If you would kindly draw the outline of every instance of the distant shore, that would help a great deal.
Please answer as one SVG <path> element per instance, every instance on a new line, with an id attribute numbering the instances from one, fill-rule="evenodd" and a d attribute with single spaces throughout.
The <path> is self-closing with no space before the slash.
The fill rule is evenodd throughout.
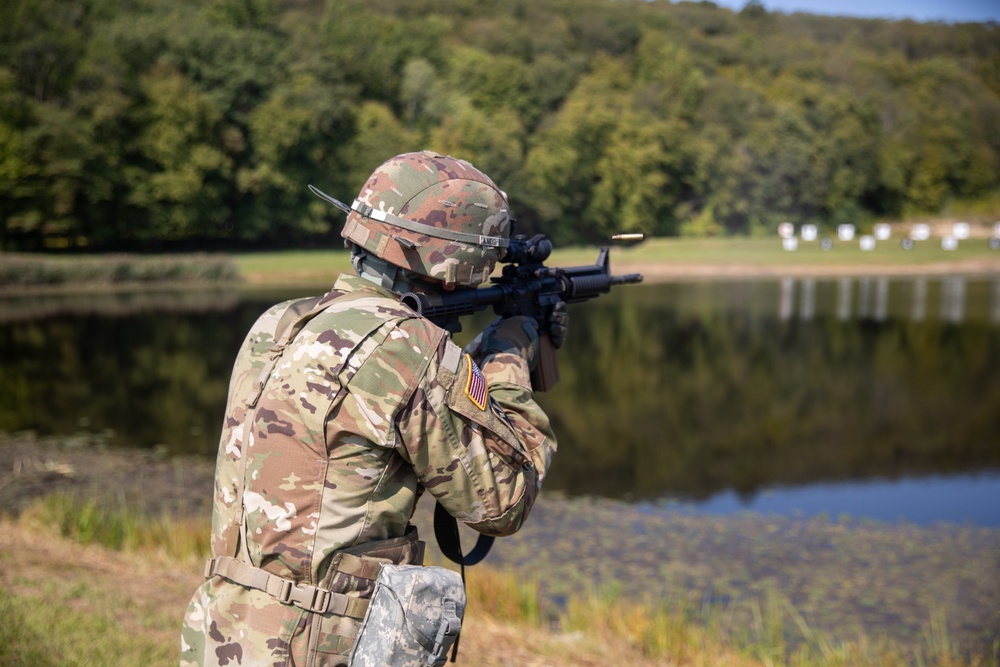
<path id="1" fill-rule="evenodd" d="M 615 273 L 635 272 L 642 273 L 646 282 L 665 282 L 692 279 L 738 278 L 895 276 L 903 277 L 957 275 L 991 277 L 1000 277 L 1000 252 L 996 259 L 972 259 L 960 261 L 905 265 L 895 264 L 850 264 L 820 265 L 807 263 L 774 265 L 747 264 L 620 262 L 615 265 Z"/>
<path id="2" fill-rule="evenodd" d="M 971 238 L 949 252 L 933 239 L 916 245 L 912 251 L 904 251 L 896 240 L 880 244 L 872 251 L 861 251 L 856 242 L 837 242 L 830 251 L 822 251 L 817 243 L 802 244 L 794 251 L 784 251 L 779 239 L 726 237 L 709 239 L 653 238 L 632 247 L 611 247 L 612 274 L 643 273 L 646 283 L 688 280 L 793 277 L 964 275 L 978 277 L 1000 276 L 1000 251 L 991 250 L 984 238 Z M 347 253 L 341 249 L 250 252 L 207 255 L 63 255 L 0 253 L 0 295 L 161 291 L 201 291 L 209 289 L 304 288 L 315 289 L 330 286 L 339 274 L 353 271 Z M 597 255 L 597 247 L 574 246 L 556 249 L 545 265 L 555 267 L 593 264 Z"/>

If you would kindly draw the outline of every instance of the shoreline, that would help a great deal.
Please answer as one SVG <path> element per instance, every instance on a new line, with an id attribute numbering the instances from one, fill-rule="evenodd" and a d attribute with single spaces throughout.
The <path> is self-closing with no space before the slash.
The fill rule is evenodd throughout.
<path id="1" fill-rule="evenodd" d="M 1000 256 L 995 260 L 969 260 L 941 263 L 902 265 L 881 263 L 873 265 L 857 264 L 835 265 L 797 264 L 777 265 L 696 263 L 666 263 L 617 261 L 614 273 L 638 272 L 644 274 L 644 282 L 666 282 L 705 279 L 740 279 L 796 277 L 823 277 L 827 278 L 879 276 L 908 277 L 958 275 L 976 278 L 1000 277 Z"/>
<path id="2" fill-rule="evenodd" d="M 703 239 L 672 237 L 652 238 L 633 245 L 610 245 L 612 274 L 639 273 L 650 283 L 714 279 L 738 280 L 790 277 L 965 276 L 979 279 L 1000 276 L 1000 251 L 988 248 L 982 235 L 990 233 L 985 229 L 951 252 L 932 242 L 922 243 L 907 253 L 891 242 L 866 253 L 855 244 L 839 245 L 827 253 L 815 244 L 806 244 L 793 251 L 785 251 L 777 238 L 724 237 Z M 226 291 L 243 291 L 265 289 L 326 289 L 342 272 L 353 272 L 347 253 L 339 248 L 230 253 L 210 255 L 222 268 L 215 274 L 204 273 L 200 264 L 205 256 L 193 253 L 175 255 L 129 256 L 130 270 L 123 275 L 102 273 L 93 268 L 105 262 L 122 261 L 120 253 L 86 255 L 86 271 L 72 269 L 75 257 L 57 255 L 0 253 L 0 267 L 9 261 L 8 272 L 18 266 L 33 267 L 38 274 L 16 274 L 16 280 L 0 283 L 0 299 L 69 294 L 99 295 L 103 294 Z M 546 265 L 553 268 L 592 264 L 599 248 L 595 246 L 563 246 L 554 250 Z M 178 268 L 172 273 L 163 271 L 161 264 Z M 23 279 L 39 280 L 31 285 L 16 282 Z"/>
<path id="3" fill-rule="evenodd" d="M 972 259 L 952 262 L 904 265 L 884 263 L 869 264 L 738 264 L 703 262 L 680 263 L 676 262 L 624 261 L 617 257 L 612 274 L 642 273 L 644 283 L 654 284 L 703 280 L 774 279 L 782 278 L 895 277 L 902 278 L 958 276 L 974 279 L 1000 278 L 1000 256 L 995 260 Z M 77 295 L 96 296 L 141 293 L 179 293 L 234 292 L 264 289 L 325 289 L 335 281 L 340 272 L 306 272 L 293 273 L 248 272 L 241 281 L 202 283 L 181 282 L 88 283 L 0 286 L 0 299 Z"/>
<path id="4" fill-rule="evenodd" d="M 570 600 L 606 596 L 656 605 L 672 601 L 696 609 L 723 611 L 738 628 L 753 623 L 752 605 L 789 605 L 817 632 L 843 640 L 862 634 L 907 642 L 942 615 L 951 640 L 966 649 L 987 649 L 1000 638 L 1000 560 L 1000 528 L 943 523 L 925 527 L 907 523 L 847 521 L 747 513 L 723 516 L 682 513 L 648 513 L 625 502 L 593 497 L 568 497 L 544 490 L 522 531 L 499 540 L 485 562 L 488 567 L 538 581 L 543 602 L 557 611 Z M 208 530 L 215 462 L 195 457 L 168 458 L 154 452 L 106 446 L 98 435 L 40 438 L 24 433 L 0 437 L 0 507 L 15 513 L 41 496 L 60 491 L 85 500 L 112 501 L 154 516 L 203 519 Z M 432 501 L 425 495 L 413 515 L 433 562 L 444 563 L 432 534 Z M 474 533 L 462 527 L 465 548 L 474 543 Z"/>

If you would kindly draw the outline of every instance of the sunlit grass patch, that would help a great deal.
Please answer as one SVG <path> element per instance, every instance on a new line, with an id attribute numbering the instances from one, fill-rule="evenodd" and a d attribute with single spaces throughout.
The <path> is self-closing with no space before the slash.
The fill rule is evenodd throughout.
<path id="1" fill-rule="evenodd" d="M 125 604 L 116 596 L 82 581 L 68 587 L 62 586 L 53 581 L 35 585 L 14 595 L 0 589 L 0 664 L 6 667 L 69 667 L 97 665 L 159 665 L 176 664 L 176 640 L 167 642 L 144 632 L 136 632 L 136 624 L 149 626 L 142 614 Z M 158 631 L 165 632 L 170 624 L 179 627 L 179 622 L 169 618 L 158 618 L 155 622 Z M 128 624 L 120 622 L 121 616 L 130 616 Z"/>
<path id="2" fill-rule="evenodd" d="M 560 638 L 584 637 L 598 645 L 619 647 L 652 663 L 678 665 L 786 665 L 790 667 L 959 667 L 998 667 L 1000 646 L 993 646 L 992 656 L 967 656 L 952 640 L 942 611 L 930 611 L 923 633 L 907 641 L 891 640 L 859 631 L 852 637 L 832 637 L 809 625 L 805 613 L 778 592 L 765 588 L 758 596 L 720 598 L 720 602 L 703 602 L 683 589 L 666 599 L 637 600 L 624 597 L 615 586 L 573 585 L 558 608 L 540 592 L 539 579 L 514 572 L 479 566 L 467 569 L 468 613 L 472 617 L 489 617 L 512 627 L 549 633 L 556 644 Z M 56 582 L 19 586 L 0 596 L 0 617 L 14 620 L 27 631 L 16 634 L 0 632 L 0 665 L 97 664 L 168 664 L 175 640 L 170 622 L 155 601 L 132 597 L 121 603 L 122 592 L 103 582 L 83 578 L 68 586 Z M 16 521 L 36 534 L 45 527 L 78 542 L 136 554 L 155 566 L 195 571 L 192 562 L 209 552 L 207 519 L 153 518 L 113 497 L 95 500 L 68 493 L 56 493 L 34 500 Z M 10 661 L 6 656 L 20 655 L 40 632 L 56 632 L 55 661 Z M 110 626 L 125 613 L 131 627 L 147 628 L 161 638 L 122 649 L 118 643 L 128 641 L 128 633 Z M 101 646 L 87 649 L 88 660 L 63 659 L 64 651 L 89 633 L 101 635 Z M 107 658 L 120 652 L 129 656 L 124 662 Z M 53 601 L 62 612 L 56 620 L 50 607 Z M 21 556 L 9 553 L 0 555 L 8 560 Z M 115 607 L 122 604 L 134 605 L 126 611 Z"/>
<path id="3" fill-rule="evenodd" d="M 32 605 L 23 599 L 15 597 L 0 588 L 0 619 L 4 619 L 0 626 L 0 665 L 7 667 L 47 667 L 57 665 L 56 659 L 51 650 L 50 643 L 43 635 L 31 629 L 28 620 L 32 615 Z"/>
<path id="4" fill-rule="evenodd" d="M 206 558 L 210 551 L 210 521 L 206 518 L 191 518 L 151 517 L 142 511 L 119 505 L 112 499 L 99 500 L 79 497 L 75 494 L 59 492 L 46 495 L 36 500 L 21 513 L 19 523 L 26 526 L 41 525 L 54 529 L 62 536 L 84 544 L 94 544 L 118 551 L 157 551 L 172 559 Z"/>
<path id="5" fill-rule="evenodd" d="M 330 285 L 338 275 L 345 272 L 353 273 L 349 253 L 341 249 L 329 250 L 295 250 L 240 253 L 231 255 L 240 273 L 248 282 L 256 284 L 308 283 L 319 285 Z"/>
<path id="6" fill-rule="evenodd" d="M 610 639 L 623 639 L 645 657 L 655 660 L 668 659 L 684 664 L 721 664 L 786 665 L 790 667 L 905 667 L 915 665 L 922 667 L 996 667 L 1000 662 L 1000 644 L 994 645 L 992 656 L 970 655 L 950 640 L 946 621 L 940 612 L 931 612 L 923 634 L 906 643 L 869 636 L 860 631 L 855 638 L 837 639 L 815 630 L 789 601 L 775 592 L 768 592 L 764 597 L 730 601 L 724 605 L 695 605 L 680 597 L 655 603 L 634 601 L 622 598 L 611 588 L 602 591 L 594 590 L 569 599 L 560 619 L 561 630 Z"/>
<path id="7" fill-rule="evenodd" d="M 197 284 L 228 283 L 237 281 L 240 277 L 236 264 L 226 255 L 193 254 L 177 255 L 122 255 L 58 256 L 4 253 L 0 258 L 0 287 L 60 286 L 77 287 L 90 285 L 155 284 Z"/>
<path id="8" fill-rule="evenodd" d="M 624 638 L 631 646 L 649 658 L 671 657 L 683 663 L 695 661 L 697 657 L 727 649 L 725 640 L 719 631 L 717 619 L 708 619 L 708 623 L 696 621 L 694 610 L 681 600 L 665 601 L 659 605 L 635 603 L 619 598 L 614 591 L 593 592 L 568 599 L 565 611 L 561 617 L 561 623 L 565 630 L 600 636 Z"/>
<path id="9" fill-rule="evenodd" d="M 478 568 L 466 570 L 466 590 L 469 608 L 488 614 L 497 620 L 535 624 L 541 620 L 538 587 L 535 581 L 521 577 L 513 572 Z"/>

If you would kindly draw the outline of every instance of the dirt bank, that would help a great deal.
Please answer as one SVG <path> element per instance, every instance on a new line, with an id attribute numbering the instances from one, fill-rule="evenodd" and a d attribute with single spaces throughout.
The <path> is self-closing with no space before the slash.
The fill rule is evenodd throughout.
<path id="1" fill-rule="evenodd" d="M 655 602 L 685 602 L 695 611 L 708 607 L 726 611 L 734 626 L 751 627 L 754 606 L 794 609 L 813 630 L 844 639 L 883 636 L 901 642 L 919 641 L 934 623 L 946 623 L 951 642 L 988 652 L 1000 634 L 1000 529 L 941 524 L 930 526 L 749 515 L 717 517 L 669 510 L 640 510 L 621 502 L 590 498 L 567 498 L 544 493 L 521 533 L 498 541 L 486 564 L 538 579 L 547 602 L 555 610 L 568 598 L 596 591 Z M 25 434 L 0 438 L 0 508 L 10 513 L 41 494 L 56 490 L 100 497 L 172 516 L 210 515 L 213 463 L 203 459 L 165 459 L 155 454 L 104 447 L 97 436 L 45 440 Z M 430 524 L 431 502 L 420 502 L 415 519 L 437 560 Z M 196 581 L 197 563 L 188 575 Z"/>

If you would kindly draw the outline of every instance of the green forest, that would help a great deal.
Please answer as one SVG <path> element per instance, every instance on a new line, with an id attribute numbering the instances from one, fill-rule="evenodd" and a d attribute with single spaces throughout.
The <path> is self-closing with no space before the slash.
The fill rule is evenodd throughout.
<path id="1" fill-rule="evenodd" d="M 559 243 L 594 242 L 617 230 L 664 236 L 758 235 L 772 233 L 781 221 L 833 225 L 948 214 L 957 210 L 1000 214 L 1000 26 L 843 18 L 770 12 L 755 0 L 735 12 L 707 2 L 612 0 L 432 0 L 7 0 L 0 5 L 0 249 L 10 251 L 219 249 L 339 245 L 340 214 L 308 193 L 307 183 L 349 201 L 375 166 L 397 153 L 428 148 L 471 160 L 507 191 L 520 232 L 546 231 Z"/>

